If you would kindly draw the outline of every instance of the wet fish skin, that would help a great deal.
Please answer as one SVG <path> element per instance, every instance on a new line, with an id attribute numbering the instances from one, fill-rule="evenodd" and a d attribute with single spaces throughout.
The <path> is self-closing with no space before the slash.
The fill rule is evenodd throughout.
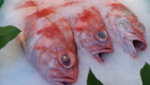
<path id="1" fill-rule="evenodd" d="M 25 28 L 24 28 L 22 33 L 17 38 L 24 51 L 32 65 L 43 78 L 51 85 L 64 85 L 64 83 L 72 83 L 76 82 L 78 75 L 78 62 L 76 50 L 76 47 L 72 31 L 71 32 L 70 24 L 67 20 L 63 18 L 59 18 L 58 20 L 55 20 L 54 21 L 56 12 L 50 8 L 43 8 L 45 9 L 38 10 L 34 13 L 30 15 L 25 18 Z"/>
<path id="2" fill-rule="evenodd" d="M 79 2 L 73 3 L 73 2 L 58 6 L 59 7 L 39 9 L 41 8 L 36 8 L 37 7 L 35 6 L 40 7 L 33 2 L 32 3 L 23 5 L 23 8 L 28 7 L 34 7 L 37 12 L 28 16 L 25 21 L 26 21 L 26 27 L 23 32 L 18 38 L 18 39 L 20 43 L 24 49 L 26 54 L 29 55 L 28 57 L 33 66 L 36 68 L 43 78 L 49 82 L 53 82 L 54 84 L 55 85 L 61 85 L 65 84 L 61 82 L 76 82 L 78 73 L 77 69 L 77 65 L 78 65 L 76 49 L 74 40 L 72 32 L 73 31 L 80 39 L 80 43 L 82 44 L 82 47 L 86 48 L 91 54 L 98 62 L 103 63 L 102 56 L 103 54 L 108 53 L 113 53 L 113 48 L 111 42 L 111 38 L 115 36 L 109 36 L 108 32 L 107 31 L 111 30 L 111 32 L 115 35 L 116 41 L 118 41 L 122 46 L 125 51 L 135 58 L 137 57 L 136 52 L 139 51 L 145 50 L 147 46 L 147 44 L 143 35 L 145 31 L 145 28 L 143 24 L 139 22 L 137 18 L 129 9 L 122 5 L 117 3 L 112 3 L 116 1 L 112 0 L 111 5 L 107 5 L 106 8 L 111 9 L 108 13 L 107 12 L 106 18 L 102 18 L 100 13 L 102 13 L 102 11 L 98 10 L 94 7 L 89 7 L 88 9 L 84 9 L 82 13 L 79 13 L 77 17 L 75 18 L 75 22 L 71 24 L 72 28 L 72 30 L 71 30 L 70 26 L 70 22 L 63 18 L 61 18 L 55 21 L 55 16 L 56 14 L 55 9 L 63 7 L 66 7 L 73 4 L 75 5 Z M 60 55 L 61 56 L 62 55 L 66 58 L 70 55 L 71 62 L 71 66 L 67 67 L 65 67 L 61 61 Z M 108 23 L 104 23 L 105 19 L 109 20 L 109 22 L 111 29 L 108 29 L 104 26 Z M 69 62 L 65 63 L 67 65 L 68 63 Z M 70 79 L 65 79 L 65 78 L 69 78 Z M 60 78 L 64 77 L 64 79 Z M 66 61 L 65 58 L 64 61 Z"/>
<path id="3" fill-rule="evenodd" d="M 113 53 L 113 49 L 112 47 L 111 40 L 108 33 L 107 32 L 101 16 L 98 10 L 93 7 L 89 7 L 91 8 L 85 10 L 80 14 L 79 15 L 80 16 L 76 18 L 77 19 L 70 20 L 68 21 L 72 21 L 71 22 L 75 20 L 77 20 L 75 24 L 76 25 L 71 25 L 74 26 L 79 26 L 77 27 L 72 27 L 74 34 L 75 32 L 78 33 L 82 33 L 82 35 L 77 37 L 81 37 L 80 39 L 82 46 L 86 48 L 91 54 L 95 59 L 102 63 L 103 63 L 103 59 L 101 58 L 103 54 L 108 53 Z M 81 1 L 69 1 L 69 3 L 67 2 L 66 4 L 65 2 L 62 4 L 58 6 L 53 7 L 49 8 L 54 10 L 60 8 L 69 6 L 78 4 Z M 29 1 L 28 3 L 31 3 L 29 4 L 25 3 L 21 8 L 30 7 L 40 6 L 34 2 Z M 84 22 L 87 24 L 86 28 L 84 24 L 78 24 L 79 21 Z M 85 27 L 84 32 L 80 31 L 83 30 L 80 28 Z M 84 35 L 88 38 L 87 39 L 83 39 Z M 80 18 L 81 15 L 82 17 L 82 21 L 81 19 L 80 21 L 81 16 Z M 99 36 L 103 37 L 103 39 L 99 37 Z M 47 13 L 43 12 L 45 16 L 45 14 Z M 38 16 L 39 17 L 42 15 Z M 40 7 L 39 9 L 41 9 Z M 49 11 L 51 11 L 50 9 Z M 84 15 L 83 17 L 82 15 Z M 82 1 L 81 2 L 82 4 Z M 78 31 L 75 31 L 76 30 Z M 91 37 L 92 36 L 94 37 Z"/>
<path id="4" fill-rule="evenodd" d="M 139 51 L 143 51 L 147 48 L 147 44 L 145 39 L 144 37 L 145 29 L 144 25 L 140 22 L 139 22 L 137 17 L 132 13 L 134 12 L 132 12 L 126 7 L 121 4 L 116 3 L 112 3 L 109 7 L 111 6 L 112 8 L 108 14 L 107 17 L 109 20 L 113 30 L 111 31 L 113 32 L 115 36 L 117 41 L 120 43 L 121 43 L 122 46 L 125 51 L 126 52 L 132 56 L 133 58 L 137 58 L 137 52 Z"/>
<path id="5" fill-rule="evenodd" d="M 105 28 L 105 24 L 104 26 L 103 20 L 98 10 L 93 7 L 92 7 L 88 9 L 86 9 L 81 13 L 77 15 L 79 16 L 74 19 L 75 20 L 73 24 L 72 25 L 73 32 L 80 38 L 80 42 L 84 48 L 86 48 L 91 54 L 98 62 L 103 63 L 103 61 L 101 57 L 102 57 L 102 54 L 107 53 L 113 53 L 113 49 L 112 47 L 111 40 L 108 33 L 107 34 L 107 30 Z"/>

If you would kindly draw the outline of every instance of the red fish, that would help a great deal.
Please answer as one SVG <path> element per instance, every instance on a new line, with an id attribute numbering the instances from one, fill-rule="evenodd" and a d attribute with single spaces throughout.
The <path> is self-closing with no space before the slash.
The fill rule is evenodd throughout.
<path id="1" fill-rule="evenodd" d="M 109 35 L 106 30 L 104 25 L 103 20 L 100 14 L 97 9 L 94 8 L 94 7 L 90 7 L 92 8 L 86 9 L 81 13 L 77 15 L 79 16 L 75 19 L 75 23 L 73 23 L 72 28 L 73 26 L 73 31 L 76 35 L 77 33 L 79 38 L 80 38 L 80 42 L 84 48 L 86 48 L 92 55 L 95 59 L 102 63 L 103 61 L 101 57 L 102 57 L 102 54 L 107 53 L 112 53 L 113 51 L 112 45 L 111 42 Z"/>
<path id="2" fill-rule="evenodd" d="M 121 4 L 117 4 L 113 3 L 113 4 L 109 6 L 109 7 L 111 6 L 112 8 L 110 12 L 108 13 L 107 18 L 109 19 L 111 26 L 112 29 L 114 29 L 110 32 L 113 32 L 116 38 L 116 40 L 117 40 L 121 43 L 124 50 L 128 53 L 134 58 L 138 57 L 137 56 L 137 52 L 140 51 L 144 51 L 146 49 L 147 45 L 146 41 L 143 35 L 145 33 L 145 29 L 144 25 L 140 22 L 139 22 L 137 17 L 127 8 Z"/>
<path id="3" fill-rule="evenodd" d="M 55 19 L 55 16 L 56 12 L 50 8 L 43 8 L 45 9 L 38 10 L 34 13 L 30 15 L 25 18 L 25 28 L 24 28 L 22 33 L 18 36 L 18 40 L 21 45 L 23 48 L 29 60 L 33 66 L 34 67 L 35 67 L 39 74 L 51 85 L 65 85 L 65 83 L 71 83 L 76 82 L 78 75 L 78 68 L 77 70 L 78 63 L 76 49 L 76 47 L 72 31 L 71 30 L 70 24 L 66 19 L 62 18 Z"/>

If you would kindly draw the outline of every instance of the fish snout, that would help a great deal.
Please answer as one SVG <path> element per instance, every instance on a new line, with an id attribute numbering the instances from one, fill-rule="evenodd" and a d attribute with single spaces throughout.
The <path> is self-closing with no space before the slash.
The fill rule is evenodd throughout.
<path id="1" fill-rule="evenodd" d="M 124 50 L 130 54 L 133 58 L 137 58 L 137 51 L 143 51 L 147 48 L 147 44 L 145 39 L 144 36 L 137 36 L 136 34 L 130 33 L 125 33 L 125 38 L 122 45 L 123 45 Z"/>
<path id="2" fill-rule="evenodd" d="M 67 69 L 53 70 L 49 71 L 48 74 L 48 82 L 53 83 L 58 83 L 55 85 L 66 85 L 66 83 L 73 83 L 77 81 L 78 74 L 78 70 L 77 67 L 75 68 Z"/>
<path id="3" fill-rule="evenodd" d="M 137 51 L 143 51 L 147 48 L 147 44 L 145 39 L 143 35 L 138 36 L 138 35 L 130 33 L 125 33 L 125 39 L 129 41 L 131 41 L 132 44 L 136 50 Z"/>
<path id="4" fill-rule="evenodd" d="M 89 47 L 89 50 L 90 52 L 98 62 L 103 63 L 103 61 L 104 61 L 107 54 L 109 53 L 113 53 L 113 49 L 111 44 L 109 45 L 104 46 L 106 47 L 93 46 Z"/>
<path id="5" fill-rule="evenodd" d="M 50 71 L 48 73 L 48 77 L 49 81 L 51 81 L 57 83 L 61 85 L 67 85 L 64 83 L 73 83 L 77 81 L 78 74 L 78 70 L 77 65 L 78 67 L 78 62 L 76 61 L 78 61 L 76 57 L 77 57 L 75 54 L 69 51 L 63 51 L 65 52 L 61 52 L 58 54 L 57 61 L 58 59 L 59 68 L 55 69 L 50 69 Z"/>

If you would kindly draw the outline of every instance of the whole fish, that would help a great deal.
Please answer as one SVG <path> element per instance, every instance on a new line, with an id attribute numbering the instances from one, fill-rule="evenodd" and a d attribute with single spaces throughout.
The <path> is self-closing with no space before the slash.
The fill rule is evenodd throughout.
<path id="1" fill-rule="evenodd" d="M 146 49 L 147 45 L 146 41 L 144 37 L 145 29 L 144 25 L 140 22 L 139 22 L 137 17 L 126 7 L 119 3 L 111 3 L 110 5 L 104 6 L 112 9 L 107 13 L 107 14 L 105 19 L 104 20 L 106 19 L 109 20 L 109 27 L 111 28 L 107 30 L 112 30 L 110 31 L 114 34 L 113 38 L 115 35 L 116 40 L 120 42 L 122 46 L 125 51 L 126 52 L 130 54 L 133 58 L 137 58 L 137 52 L 140 51 L 144 51 Z"/>
<path id="2" fill-rule="evenodd" d="M 102 63 L 103 61 L 103 59 L 101 58 L 103 54 L 108 53 L 113 53 L 113 50 L 110 37 L 105 28 L 105 26 L 103 22 L 103 20 L 98 10 L 93 7 L 91 7 L 91 8 L 83 10 L 83 12 L 79 14 L 78 15 L 75 19 L 74 23 L 72 25 L 73 33 L 74 31 L 75 35 L 79 37 L 80 41 L 80 42 L 84 48 L 86 48 L 96 60 Z"/>
<path id="3" fill-rule="evenodd" d="M 65 19 L 60 16 L 59 19 L 57 13 L 51 8 L 45 8 L 41 9 L 37 7 L 35 8 L 36 11 L 29 15 L 25 17 L 25 28 L 23 28 L 22 33 L 18 35 L 18 40 L 28 58 L 32 65 L 45 80 L 51 85 L 65 85 L 65 83 L 72 83 L 76 82 L 78 75 L 78 68 L 77 70 L 78 62 L 76 50 L 76 47 L 72 31 L 71 30 L 70 23 Z M 36 7 L 35 4 L 32 3 L 28 4 L 29 2 L 22 6 L 23 7 L 29 7 L 34 6 Z"/>

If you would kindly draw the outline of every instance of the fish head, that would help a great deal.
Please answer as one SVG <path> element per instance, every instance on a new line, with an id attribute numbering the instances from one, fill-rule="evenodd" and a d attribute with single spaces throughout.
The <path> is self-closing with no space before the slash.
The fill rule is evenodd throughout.
<path id="1" fill-rule="evenodd" d="M 113 8 L 109 14 L 108 16 L 110 20 L 110 21 L 114 27 L 115 28 L 114 30 L 116 34 L 119 34 L 120 40 L 118 37 L 118 39 L 122 44 L 123 47 L 125 51 L 129 53 L 133 58 L 136 58 L 137 56 L 136 52 L 139 51 L 144 51 L 146 49 L 147 45 L 146 41 L 144 37 L 145 29 L 144 25 L 140 22 L 139 22 L 137 17 L 127 8 L 124 6 L 120 4 L 112 4 Z"/>
<path id="2" fill-rule="evenodd" d="M 86 48 L 92 55 L 97 60 L 102 63 L 103 62 L 102 57 L 103 54 L 108 53 L 112 53 L 113 51 L 111 41 L 109 35 L 106 30 L 105 27 L 105 26 L 102 19 L 100 14 L 97 9 L 96 10 L 93 6 L 92 8 L 84 10 L 80 15 L 79 13 L 79 17 L 76 19 L 75 26 L 74 25 L 73 30 L 75 30 L 75 32 L 79 33 L 80 43 L 81 41 L 82 46 Z"/>
<path id="3" fill-rule="evenodd" d="M 76 49 L 75 43 L 71 29 L 68 21 L 63 19 L 61 19 L 55 22 L 49 22 L 51 23 L 49 26 L 38 31 L 38 34 L 42 34 L 42 36 L 38 41 L 35 47 L 35 51 L 33 51 L 35 55 L 35 59 L 36 65 L 37 70 L 42 77 L 50 83 L 54 83 L 54 85 L 64 85 L 64 83 L 71 83 L 76 82 L 78 74 L 78 68 L 77 70 L 78 63 Z M 49 21 L 48 19 L 47 21 Z"/>

